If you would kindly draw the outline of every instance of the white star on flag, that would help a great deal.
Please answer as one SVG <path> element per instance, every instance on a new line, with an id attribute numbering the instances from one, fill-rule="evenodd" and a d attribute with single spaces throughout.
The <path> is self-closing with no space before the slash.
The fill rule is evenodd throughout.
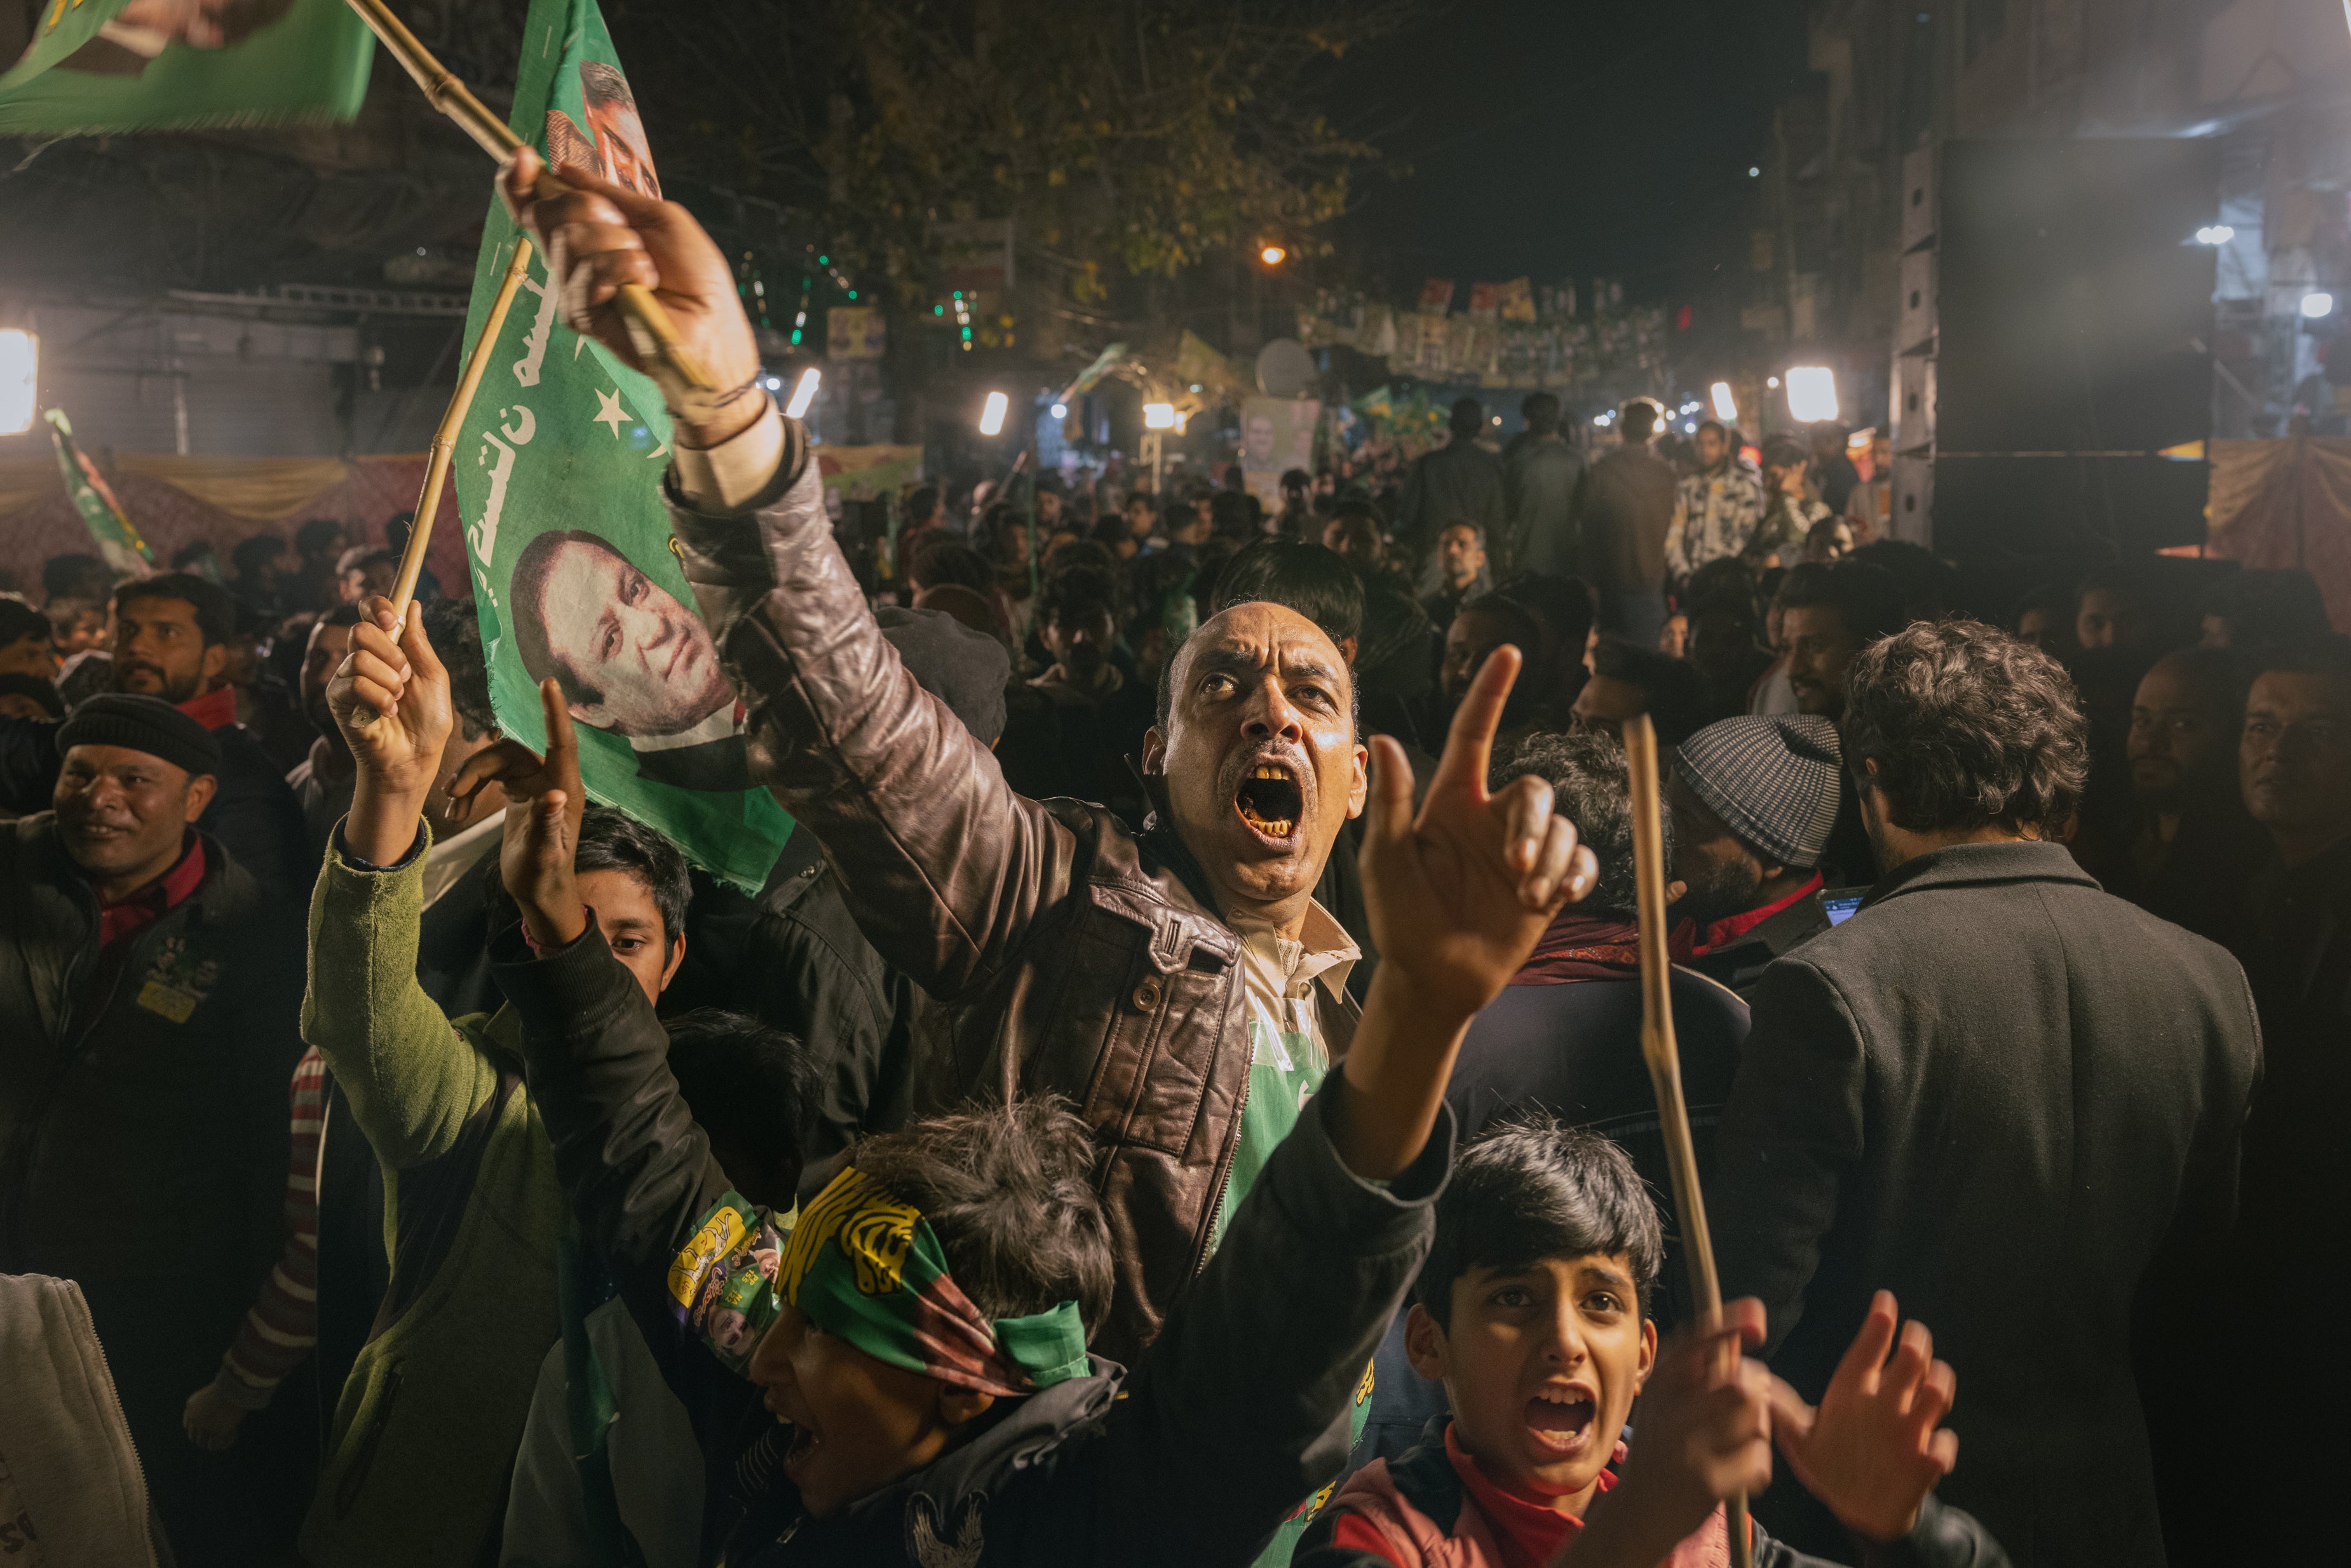
<path id="1" fill-rule="evenodd" d="M 617 391 L 610 392 L 599 390 L 597 394 L 600 403 L 599 413 L 591 418 L 591 422 L 607 424 L 616 440 L 622 423 L 631 422 L 631 416 L 622 409 Z"/>

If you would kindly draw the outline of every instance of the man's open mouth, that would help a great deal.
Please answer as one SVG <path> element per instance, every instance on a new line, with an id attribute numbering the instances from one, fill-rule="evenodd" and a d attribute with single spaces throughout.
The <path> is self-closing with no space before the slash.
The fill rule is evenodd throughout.
<path id="1" fill-rule="evenodd" d="M 1241 781 L 1236 792 L 1235 806 L 1241 818 L 1254 831 L 1266 837 L 1283 841 L 1292 836 L 1302 814 L 1303 796 L 1300 783 L 1286 764 L 1259 761 Z"/>
<path id="2" fill-rule="evenodd" d="M 1539 1395 L 1529 1399 L 1526 1406 L 1526 1425 L 1542 1446 L 1562 1455 L 1582 1448 L 1590 1437 L 1596 1416 L 1596 1404 L 1589 1397 L 1555 1398 Z"/>

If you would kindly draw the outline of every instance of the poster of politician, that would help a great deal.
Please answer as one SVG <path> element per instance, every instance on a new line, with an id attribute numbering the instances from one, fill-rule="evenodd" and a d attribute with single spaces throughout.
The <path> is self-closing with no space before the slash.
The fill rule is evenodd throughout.
<path id="1" fill-rule="evenodd" d="M 742 886 L 757 888 L 780 851 L 791 820 L 764 789 L 751 788 L 738 704 L 686 583 L 660 492 L 672 432 L 657 387 L 563 325 L 543 257 L 536 255 L 467 417 L 453 466 L 497 715 L 505 729 L 534 747 L 543 744 L 538 683 L 554 678 L 581 734 L 583 780 L 593 799 L 622 809 L 678 841 L 694 860 Z M 648 195 L 660 191 L 653 153 L 593 0 L 533 0 L 529 34 L 559 41 L 544 55 L 526 51 L 512 123 L 517 133 Z M 487 214 L 469 328 L 477 332 L 519 234 L 500 203 Z"/>

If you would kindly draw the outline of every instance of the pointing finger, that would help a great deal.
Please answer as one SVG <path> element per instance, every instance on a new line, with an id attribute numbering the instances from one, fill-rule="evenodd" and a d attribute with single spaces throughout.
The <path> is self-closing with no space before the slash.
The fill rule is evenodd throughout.
<path id="1" fill-rule="evenodd" d="M 1433 800 L 1441 791 L 1467 791 L 1471 799 L 1481 803 L 1487 800 L 1486 780 L 1490 768 L 1491 747 L 1507 698 L 1523 661 L 1516 647 L 1505 643 L 1493 651 L 1479 668 L 1453 719 L 1443 755 L 1432 778 L 1430 795 Z"/>

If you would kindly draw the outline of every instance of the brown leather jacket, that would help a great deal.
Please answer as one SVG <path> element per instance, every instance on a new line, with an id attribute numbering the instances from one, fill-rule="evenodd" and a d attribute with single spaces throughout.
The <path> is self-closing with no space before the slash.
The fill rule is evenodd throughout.
<path id="1" fill-rule="evenodd" d="M 1061 1093 L 1079 1107 L 1101 1145 L 1097 1174 L 1116 1253 L 1115 1301 L 1095 1353 L 1132 1364 L 1203 1264 L 1238 1140 L 1250 1060 L 1239 938 L 1217 912 L 1200 873 L 1158 813 L 1137 838 L 1106 810 L 1074 800 L 1032 801 L 1007 787 L 992 753 L 909 675 L 878 626 L 831 532 L 817 471 L 798 425 L 789 421 L 786 454 L 775 481 L 739 515 L 700 514 L 667 493 L 687 576 L 749 718 L 753 771 L 818 838 L 867 939 L 943 1004 L 921 1022 L 913 1050 L 916 1113 L 976 1095 Z M 1324 1036 L 1335 1056 L 1351 1039 L 1356 1010 L 1322 990 Z"/>

